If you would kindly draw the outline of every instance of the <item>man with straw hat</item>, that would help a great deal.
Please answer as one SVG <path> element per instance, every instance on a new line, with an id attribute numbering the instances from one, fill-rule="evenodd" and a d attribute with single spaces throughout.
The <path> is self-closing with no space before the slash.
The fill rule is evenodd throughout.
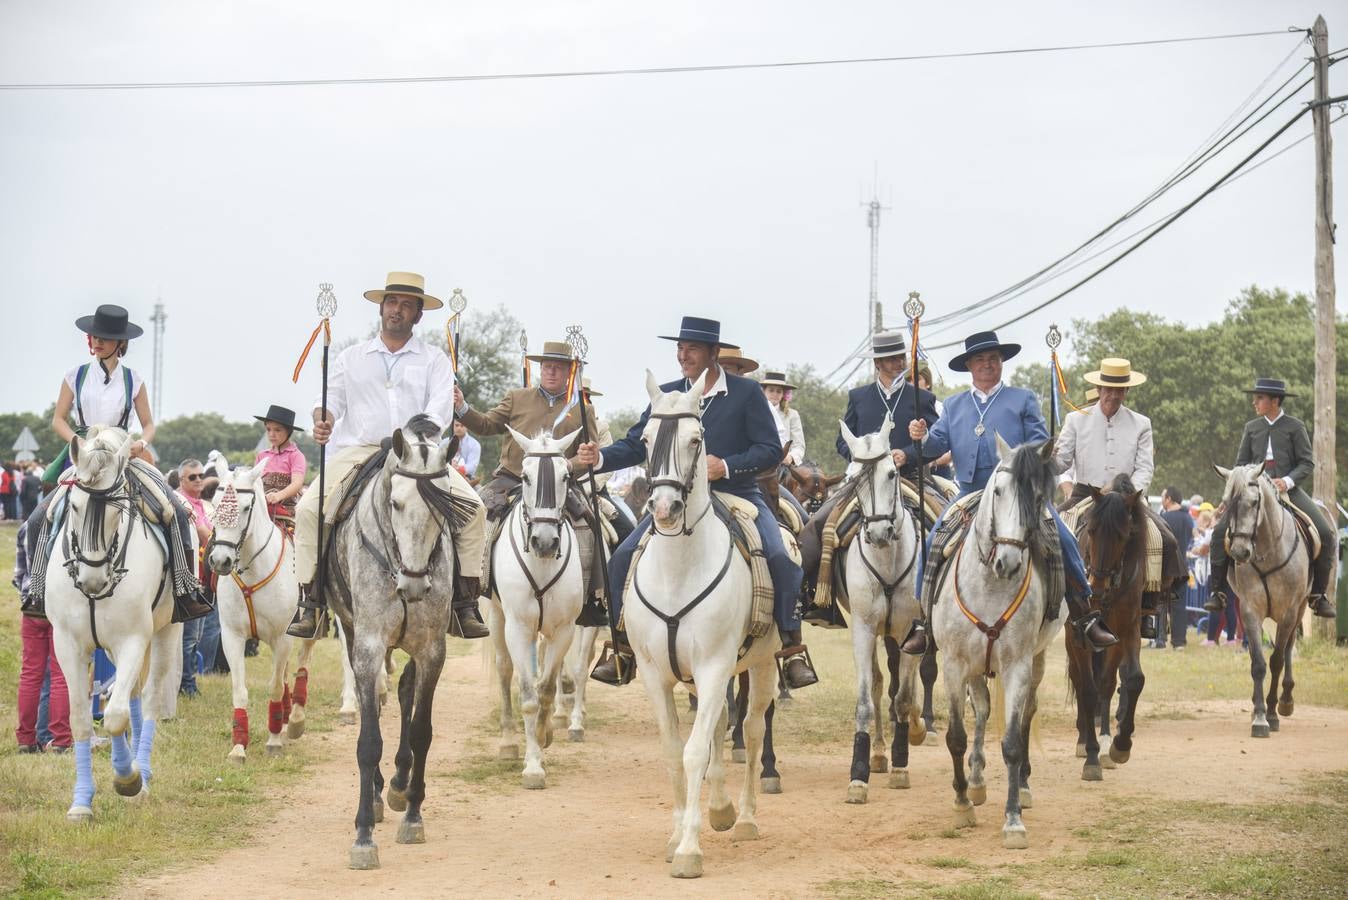
<path id="1" fill-rule="evenodd" d="M 1307 429 L 1302 421 L 1285 413 L 1282 408 L 1285 398 L 1297 396 L 1287 390 L 1285 381 L 1261 377 L 1246 391 L 1258 416 L 1245 424 L 1235 464 L 1240 466 L 1262 461 L 1265 473 L 1289 502 L 1311 518 L 1320 537 L 1320 552 L 1312 564 L 1312 580 L 1309 604 L 1316 617 L 1335 618 L 1336 612 L 1327 595 L 1329 580 L 1338 551 L 1337 536 L 1320 509 L 1301 486 L 1312 475 L 1315 465 Z M 1211 543 L 1211 598 L 1205 607 L 1214 614 L 1224 609 L 1229 589 L 1227 578 L 1228 559 L 1225 544 L 1229 517 L 1224 514 L 1214 528 Z"/>
<path id="2" fill-rule="evenodd" d="M 1148 376 L 1132 369 L 1130 361 L 1122 358 L 1105 358 L 1098 370 L 1086 373 L 1082 379 L 1099 391 L 1096 405 L 1068 413 L 1056 443 L 1056 458 L 1062 471 L 1070 470 L 1074 473 L 1072 493 L 1060 509 L 1071 508 L 1092 494 L 1092 490 L 1106 490 L 1120 473 L 1128 475 L 1135 490 L 1145 493 L 1152 480 L 1154 469 L 1152 428 L 1149 418 L 1123 405 L 1130 389 L 1145 384 Z M 1162 592 L 1148 591 L 1143 594 L 1142 638 L 1155 638 L 1155 611 L 1163 593 L 1168 604 L 1175 601 L 1174 588 L 1187 577 L 1187 565 L 1171 530 L 1149 504 L 1144 504 L 1145 512 L 1157 526 L 1164 545 L 1162 561 Z"/>
<path id="3" fill-rule="evenodd" d="M 760 363 L 756 360 L 743 354 L 740 348 L 723 347 L 719 356 L 718 361 L 724 371 L 743 377 L 759 369 Z"/>
<path id="4" fill-rule="evenodd" d="M 425 311 L 439 309 L 444 303 L 425 292 L 423 276 L 409 272 L 389 272 L 385 288 L 366 291 L 364 297 L 379 306 L 380 328 L 377 336 L 344 349 L 336 358 L 329 376 L 328 409 L 316 400 L 313 411 L 313 437 L 319 444 L 328 444 L 335 453 L 327 458 L 325 514 L 337 508 L 338 493 L 346 476 L 379 452 L 381 442 L 415 415 L 427 416 L 443 431 L 452 420 L 455 385 L 454 369 L 446 353 L 415 336 L 413 331 Z M 470 639 L 489 635 L 477 607 L 486 517 L 477 494 L 458 471 L 449 466 L 450 491 L 456 500 L 477 508 L 471 523 L 454 535 L 458 566 L 449 633 Z M 295 512 L 295 569 L 301 588 L 299 609 L 287 633 L 303 639 L 316 636 L 326 605 L 321 592 L 316 590 L 319 492 L 315 486 L 304 492 Z"/>

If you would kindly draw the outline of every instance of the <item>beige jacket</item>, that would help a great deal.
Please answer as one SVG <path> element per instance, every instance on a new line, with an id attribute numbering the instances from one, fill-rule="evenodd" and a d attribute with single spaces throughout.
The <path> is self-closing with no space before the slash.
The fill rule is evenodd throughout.
<path id="1" fill-rule="evenodd" d="M 493 410 L 483 413 L 469 407 L 457 416 L 474 436 L 505 434 L 507 426 L 532 439 L 547 428 L 559 437 L 581 428 L 580 405 L 571 409 L 561 423 L 554 428 L 553 423 L 566 401 L 558 400 L 551 405 L 538 387 L 512 389 Z M 523 452 L 513 439 L 503 440 L 500 462 L 494 474 L 509 474 L 517 478 L 521 476 Z M 593 435 L 600 434 L 594 416 L 593 408 L 587 404 L 589 426 Z M 566 452 L 573 455 L 580 436 Z"/>

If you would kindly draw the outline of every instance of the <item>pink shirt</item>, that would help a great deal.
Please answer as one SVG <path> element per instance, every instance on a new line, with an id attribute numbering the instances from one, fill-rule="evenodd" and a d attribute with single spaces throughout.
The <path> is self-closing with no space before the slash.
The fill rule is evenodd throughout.
<path id="1" fill-rule="evenodd" d="M 209 525 L 210 521 L 203 500 L 199 497 L 192 497 L 178 490 L 178 497 L 189 506 L 193 513 L 194 522 L 199 525 Z"/>
<path id="2" fill-rule="evenodd" d="M 304 455 L 293 441 L 289 441 L 278 450 L 271 448 L 258 450 L 255 462 L 266 462 L 263 474 L 279 473 L 291 476 L 297 473 L 303 476 L 307 469 L 307 461 Z"/>

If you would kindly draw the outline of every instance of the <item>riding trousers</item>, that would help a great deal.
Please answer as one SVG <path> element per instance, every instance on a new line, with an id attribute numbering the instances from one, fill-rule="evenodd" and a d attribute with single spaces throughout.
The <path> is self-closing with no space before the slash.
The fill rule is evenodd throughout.
<path id="1" fill-rule="evenodd" d="M 792 631 L 800 628 L 800 621 L 796 614 L 797 599 L 802 579 L 802 570 L 787 554 L 776 519 L 760 491 L 754 490 L 750 495 L 737 495 L 753 502 L 758 511 L 755 521 L 767 560 L 773 583 L 775 620 L 781 630 Z M 624 588 L 634 552 L 641 539 L 652 526 L 652 516 L 646 515 L 615 550 L 609 564 L 611 597 L 610 608 L 611 622 L 616 625 L 620 620 Z"/>

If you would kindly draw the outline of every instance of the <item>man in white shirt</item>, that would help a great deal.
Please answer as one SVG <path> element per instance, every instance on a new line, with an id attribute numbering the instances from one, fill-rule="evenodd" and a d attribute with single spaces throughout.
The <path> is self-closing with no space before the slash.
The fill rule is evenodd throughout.
<path id="1" fill-rule="evenodd" d="M 412 335 L 424 309 L 439 309 L 442 301 L 425 293 L 423 277 L 415 273 L 391 272 L 385 288 L 369 291 L 363 296 L 380 306 L 381 333 L 369 340 L 341 351 L 330 371 L 327 411 L 316 401 L 313 413 L 313 438 L 336 452 L 326 460 L 324 509 L 328 515 L 333 511 L 342 479 L 379 451 L 379 443 L 417 414 L 427 416 L 443 430 L 453 419 L 454 371 L 446 353 Z M 472 503 L 478 508 L 472 523 L 454 535 L 459 571 L 452 608 L 450 634 L 471 638 L 488 636 L 476 605 L 483 558 L 485 514 L 478 496 L 458 471 L 449 466 L 450 493 Z M 288 631 L 293 637 L 312 638 L 317 632 L 326 601 L 314 585 L 317 567 L 319 491 L 306 490 L 295 511 L 296 574 L 301 586 L 300 606 Z"/>

